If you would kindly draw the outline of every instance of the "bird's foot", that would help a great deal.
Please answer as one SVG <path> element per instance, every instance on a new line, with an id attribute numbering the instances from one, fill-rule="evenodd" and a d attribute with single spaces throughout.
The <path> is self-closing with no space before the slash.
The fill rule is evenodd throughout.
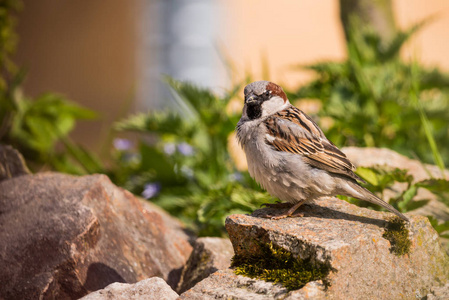
<path id="1" fill-rule="evenodd" d="M 289 217 L 293 218 L 300 217 L 304 217 L 304 213 L 300 212 L 301 213 L 292 214 L 288 214 L 288 212 L 283 214 L 275 216 L 268 215 L 266 216 L 272 220 L 277 220 Z"/>
<path id="2" fill-rule="evenodd" d="M 289 217 L 302 217 L 305 215 L 301 212 L 294 214 L 294 212 L 303 204 L 303 200 L 293 205 L 289 203 L 285 203 L 265 204 L 265 205 L 271 208 L 273 207 L 276 208 L 289 208 L 287 211 L 279 215 L 275 215 L 275 216 L 267 214 L 262 217 L 266 218 L 270 218 L 272 220 L 277 220 Z"/>

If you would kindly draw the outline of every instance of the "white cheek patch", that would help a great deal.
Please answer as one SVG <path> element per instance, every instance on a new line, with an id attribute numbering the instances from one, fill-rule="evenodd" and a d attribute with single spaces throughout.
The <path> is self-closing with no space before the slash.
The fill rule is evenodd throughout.
<path id="1" fill-rule="evenodd" d="M 278 96 L 273 96 L 270 100 L 266 101 L 262 104 L 262 117 L 273 114 L 281 110 L 282 110 L 288 106 L 288 100 L 286 103 L 282 98 Z"/>

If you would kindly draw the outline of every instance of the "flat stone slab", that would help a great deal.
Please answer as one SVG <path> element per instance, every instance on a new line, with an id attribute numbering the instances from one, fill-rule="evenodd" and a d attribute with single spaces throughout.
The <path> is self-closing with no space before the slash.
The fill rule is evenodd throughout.
<path id="1" fill-rule="evenodd" d="M 191 289 L 180 295 L 180 299 L 198 300 L 203 299 L 237 299 L 241 300 L 248 299 L 275 299 L 284 298 L 288 292 L 287 289 L 278 284 L 279 285 L 274 285 L 271 283 L 259 280 L 255 280 L 247 277 L 235 275 L 231 269 L 216 271 L 212 275 L 200 282 Z"/>
<path id="2" fill-rule="evenodd" d="M 170 286 L 160 277 L 153 277 L 138 282 L 134 284 L 120 283 L 116 282 L 109 285 L 103 289 L 93 292 L 79 300 L 127 300 L 131 299 L 148 300 L 174 300 L 178 298 L 178 294 L 172 290 Z"/>
<path id="3" fill-rule="evenodd" d="M 449 281 L 449 259 L 442 248 L 437 234 L 425 217 L 413 216 L 409 225 L 411 246 L 409 253 L 399 256 L 392 254 L 390 241 L 382 237 L 389 219 L 393 217 L 392 213 L 379 212 L 355 206 L 337 198 L 327 197 L 306 205 L 300 209 L 304 213 L 304 217 L 290 218 L 275 220 L 260 217 L 266 214 L 276 214 L 275 210 L 266 208 L 255 211 L 252 215 L 232 215 L 227 218 L 226 225 L 235 253 L 243 255 L 260 252 L 260 243 L 271 243 L 290 252 L 296 257 L 314 262 L 328 265 L 333 269 L 328 276 L 330 287 L 324 292 L 327 297 L 338 299 L 403 299 L 419 298 L 428 294 L 432 286 L 440 286 Z"/>

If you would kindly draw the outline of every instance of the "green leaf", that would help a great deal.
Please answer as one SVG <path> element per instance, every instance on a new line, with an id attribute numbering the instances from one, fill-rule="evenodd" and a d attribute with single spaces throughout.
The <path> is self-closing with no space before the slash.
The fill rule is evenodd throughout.
<path id="1" fill-rule="evenodd" d="M 372 185 L 377 185 L 379 184 L 379 180 L 378 179 L 377 174 L 373 169 L 364 167 L 358 167 L 356 173 L 366 181 Z"/>
<path id="2" fill-rule="evenodd" d="M 429 179 L 423 180 L 417 183 L 418 186 L 425 188 L 434 193 L 441 194 L 439 193 L 449 192 L 449 180 L 432 178 L 433 179 Z"/>
<path id="3" fill-rule="evenodd" d="M 440 169 L 443 174 L 445 167 L 444 162 L 441 155 L 439 151 L 436 143 L 431 125 L 424 110 L 423 105 L 418 98 L 419 86 L 419 80 L 412 80 L 412 88 L 410 92 L 410 96 L 417 107 L 419 112 L 420 119 L 424 130 L 427 141 L 432 152 L 435 163 Z M 419 68 L 415 61 L 412 65 L 411 72 L 412 78 L 416 78 L 418 76 Z"/>
<path id="4" fill-rule="evenodd" d="M 431 216 L 428 216 L 428 218 L 431 224 L 436 231 L 442 236 L 441 233 L 448 231 L 449 231 L 449 221 L 442 222 L 438 221 L 435 217 Z"/>
<path id="5" fill-rule="evenodd" d="M 407 206 L 406 205 L 403 211 L 404 212 L 406 212 L 414 210 L 422 207 L 428 204 L 430 200 L 419 200 L 417 201 L 413 201 L 409 202 Z"/>
<path id="6" fill-rule="evenodd" d="M 83 119 L 90 119 L 96 117 L 95 113 L 70 102 L 61 96 L 53 94 L 43 94 L 34 101 L 23 99 L 18 104 L 18 112 L 16 117 L 14 118 L 10 135 L 11 139 L 16 139 L 22 144 L 44 155 L 52 150 L 58 140 L 68 135 L 70 131 L 74 128 L 76 120 Z"/>
<path id="7" fill-rule="evenodd" d="M 437 179 L 433 178 L 433 179 L 424 180 L 417 183 L 417 186 L 425 188 L 438 196 L 438 200 L 449 206 L 449 180 L 443 179 Z"/>
<path id="8" fill-rule="evenodd" d="M 416 196 L 417 192 L 417 186 L 415 185 L 410 185 L 408 189 L 404 191 L 402 195 L 401 194 L 401 199 L 397 204 L 401 212 L 407 212 L 409 209 L 409 204 L 412 199 Z"/>
<path id="9" fill-rule="evenodd" d="M 74 143 L 67 137 L 63 137 L 62 140 L 68 152 L 85 171 L 81 174 L 85 174 L 99 173 L 103 172 L 104 168 L 100 161 L 98 157 L 97 157 L 92 153 L 88 151 L 81 146 Z"/>

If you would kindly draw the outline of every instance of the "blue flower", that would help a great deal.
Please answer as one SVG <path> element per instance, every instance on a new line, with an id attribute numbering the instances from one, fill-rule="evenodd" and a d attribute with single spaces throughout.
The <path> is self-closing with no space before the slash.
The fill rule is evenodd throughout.
<path id="1" fill-rule="evenodd" d="M 182 154 L 186 156 L 190 156 L 194 154 L 194 150 L 192 146 L 190 144 L 183 142 L 178 145 L 178 151 Z"/>
<path id="2" fill-rule="evenodd" d="M 242 182 L 244 178 L 242 174 L 239 172 L 235 172 L 229 175 L 229 180 L 232 181 Z"/>
<path id="3" fill-rule="evenodd" d="M 144 186 L 144 189 L 141 195 L 146 199 L 149 199 L 154 197 L 160 193 L 161 187 L 160 183 L 156 182 L 154 183 L 149 183 Z"/>
<path id="4" fill-rule="evenodd" d="M 116 150 L 123 151 L 129 150 L 131 149 L 133 145 L 131 141 L 127 139 L 117 138 L 113 140 L 113 145 Z"/>

